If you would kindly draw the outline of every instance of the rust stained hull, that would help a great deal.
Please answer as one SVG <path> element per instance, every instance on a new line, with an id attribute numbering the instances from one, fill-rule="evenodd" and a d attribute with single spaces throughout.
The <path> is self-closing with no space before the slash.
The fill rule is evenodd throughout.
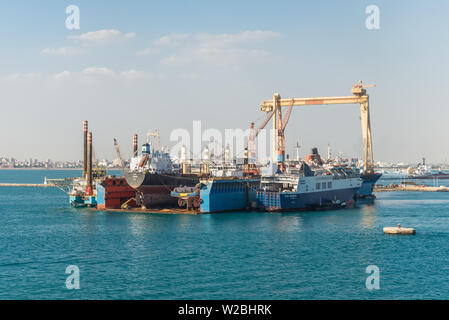
<path id="1" fill-rule="evenodd" d="M 199 183 L 199 176 L 192 174 L 185 175 L 179 174 L 162 174 L 139 172 L 125 172 L 125 178 L 129 185 L 134 188 L 137 192 L 136 198 L 137 202 L 137 206 L 143 206 L 147 208 L 164 207 L 177 207 L 177 198 L 171 197 L 170 194 L 174 188 L 182 186 L 194 186 Z"/>
<path id="2" fill-rule="evenodd" d="M 127 201 L 136 197 L 136 190 L 129 186 L 124 178 L 112 177 L 107 177 L 103 182 L 97 185 L 97 209 L 119 209 L 126 202 L 131 207 L 136 207 L 137 205 L 135 200 Z"/>

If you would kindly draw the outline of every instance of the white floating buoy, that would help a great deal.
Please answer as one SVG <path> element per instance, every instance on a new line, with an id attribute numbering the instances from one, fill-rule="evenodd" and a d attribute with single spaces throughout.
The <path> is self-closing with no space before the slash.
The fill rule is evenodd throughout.
<path id="1" fill-rule="evenodd" d="M 416 230 L 413 228 L 402 228 L 400 224 L 398 224 L 398 227 L 387 227 L 383 228 L 383 232 L 386 234 L 416 234 Z"/>

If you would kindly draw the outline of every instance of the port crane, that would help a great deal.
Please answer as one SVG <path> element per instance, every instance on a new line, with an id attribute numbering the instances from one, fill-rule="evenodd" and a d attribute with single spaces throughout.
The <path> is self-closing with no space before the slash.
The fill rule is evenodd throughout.
<path id="1" fill-rule="evenodd" d="M 157 146 L 158 150 L 161 150 L 160 138 L 159 131 L 157 130 L 152 130 L 154 131 L 149 131 L 147 134 L 147 143 L 150 143 L 151 138 L 154 138 L 156 141 Z"/>
<path id="2" fill-rule="evenodd" d="M 116 151 L 117 157 L 117 158 L 119 161 L 120 165 L 122 169 L 122 172 L 124 172 L 124 166 L 122 158 L 120 152 L 118 143 L 116 139 L 114 137 L 113 141 L 114 139 L 114 146 Z"/>
<path id="3" fill-rule="evenodd" d="M 310 106 L 340 104 L 360 104 L 362 130 L 363 144 L 364 172 L 373 172 L 373 157 L 372 142 L 369 107 L 369 97 L 366 91 L 367 87 L 375 87 L 375 85 L 366 85 L 361 82 L 352 86 L 352 96 L 328 97 L 295 98 L 289 99 L 281 99 L 280 93 L 275 93 L 272 100 L 266 100 L 261 103 L 261 110 L 267 113 L 267 117 L 264 122 L 257 130 L 255 136 L 267 125 L 271 118 L 273 118 L 273 147 L 272 162 L 278 164 L 281 170 L 284 170 L 285 148 L 285 140 L 284 133 L 292 111 L 293 106 Z M 283 116 L 282 107 L 289 107 Z"/>

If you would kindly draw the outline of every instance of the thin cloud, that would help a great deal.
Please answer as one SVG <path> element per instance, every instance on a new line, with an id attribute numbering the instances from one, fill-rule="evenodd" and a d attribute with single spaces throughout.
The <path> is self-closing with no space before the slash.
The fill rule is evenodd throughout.
<path id="1" fill-rule="evenodd" d="M 58 80 L 63 79 L 68 79 L 73 73 L 69 71 L 65 71 L 58 73 L 51 76 L 50 75 L 50 79 Z"/>
<path id="2" fill-rule="evenodd" d="M 125 81 L 151 78 L 152 74 L 144 71 L 132 69 L 122 71 L 118 71 L 105 67 L 99 67 L 93 66 L 85 68 L 80 71 L 73 71 L 65 70 L 61 72 L 46 75 L 39 73 L 23 73 L 25 74 L 15 73 L 6 76 L 1 80 L 12 83 L 16 83 L 23 80 L 54 81 L 97 79 L 102 79 L 125 80 Z"/>
<path id="3" fill-rule="evenodd" d="M 81 72 L 85 75 L 96 75 L 109 77 L 113 77 L 115 74 L 116 73 L 112 70 L 108 68 L 104 67 L 90 67 L 85 69 Z"/>
<path id="4" fill-rule="evenodd" d="M 255 30 L 257 31 L 244 31 L 233 34 L 211 34 L 207 33 L 189 34 L 182 34 L 182 36 L 175 34 L 165 36 L 157 40 L 157 44 L 170 44 L 171 52 L 159 62 L 167 66 L 180 66 L 193 64 L 223 67 L 233 65 L 243 65 L 267 62 L 272 56 L 270 52 L 262 47 L 267 42 L 282 36 L 278 33 L 271 31 Z"/>
<path id="5" fill-rule="evenodd" d="M 191 34 L 181 33 L 172 33 L 172 34 L 164 36 L 153 42 L 157 46 L 175 46 L 179 45 L 182 41 L 187 39 L 191 37 L 192 36 Z"/>
<path id="6" fill-rule="evenodd" d="M 76 36 L 70 36 L 67 38 L 72 39 L 79 40 L 92 43 L 101 42 L 108 42 L 120 40 L 132 39 L 136 37 L 136 33 L 132 32 L 128 33 L 124 33 L 118 30 L 114 29 L 104 29 L 100 30 L 87 32 Z"/>
<path id="7" fill-rule="evenodd" d="M 132 69 L 131 70 L 123 71 L 119 73 L 120 78 L 124 79 L 125 80 L 136 80 L 138 79 L 147 78 L 151 76 L 151 74 L 146 72 L 145 72 Z"/>
<path id="8" fill-rule="evenodd" d="M 62 47 L 58 48 L 46 48 L 41 51 L 41 54 L 46 55 L 66 56 L 74 56 L 83 53 L 83 49 L 76 47 Z"/>
<path id="9" fill-rule="evenodd" d="M 42 55 L 63 56 L 74 56 L 86 53 L 87 49 L 93 45 L 100 45 L 120 43 L 127 40 L 136 38 L 136 33 L 133 32 L 125 33 L 115 29 L 101 29 L 103 30 L 92 31 L 76 35 L 69 36 L 68 39 L 73 41 L 71 46 L 67 46 L 56 48 L 52 48 L 48 47 L 43 49 L 41 52 Z"/>
<path id="10" fill-rule="evenodd" d="M 139 51 L 135 54 L 138 56 L 144 56 L 153 54 L 158 53 L 160 52 L 159 48 L 156 48 L 150 47 Z"/>
<path id="11" fill-rule="evenodd" d="M 199 34 L 195 36 L 196 40 L 205 46 L 229 47 L 229 46 L 253 44 L 259 42 L 263 42 L 274 39 L 280 37 L 280 34 L 272 31 L 267 31 L 258 30 L 254 31 L 244 31 L 239 33 L 233 34 L 209 34 L 205 33 Z"/>
<path id="12" fill-rule="evenodd" d="M 29 73 L 25 73 L 23 74 L 19 73 L 15 73 L 7 75 L 2 78 L 3 81 L 10 82 L 14 82 L 24 80 L 31 80 L 38 79 L 42 77 L 42 75 L 41 73 L 37 73 L 31 72 Z"/>

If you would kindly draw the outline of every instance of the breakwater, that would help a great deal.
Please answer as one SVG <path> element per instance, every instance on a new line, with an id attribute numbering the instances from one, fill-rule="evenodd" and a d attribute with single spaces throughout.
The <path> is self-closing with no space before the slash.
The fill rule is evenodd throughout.
<path id="1" fill-rule="evenodd" d="M 423 185 L 409 184 L 392 184 L 385 186 L 381 185 L 377 185 L 375 186 L 373 191 L 375 192 L 402 191 L 408 191 L 429 192 L 449 192 L 449 187 L 443 186 L 435 187 Z"/>
<path id="2" fill-rule="evenodd" d="M 0 187 L 55 187 L 55 185 L 47 184 L 41 184 L 23 183 L 0 183 Z"/>

